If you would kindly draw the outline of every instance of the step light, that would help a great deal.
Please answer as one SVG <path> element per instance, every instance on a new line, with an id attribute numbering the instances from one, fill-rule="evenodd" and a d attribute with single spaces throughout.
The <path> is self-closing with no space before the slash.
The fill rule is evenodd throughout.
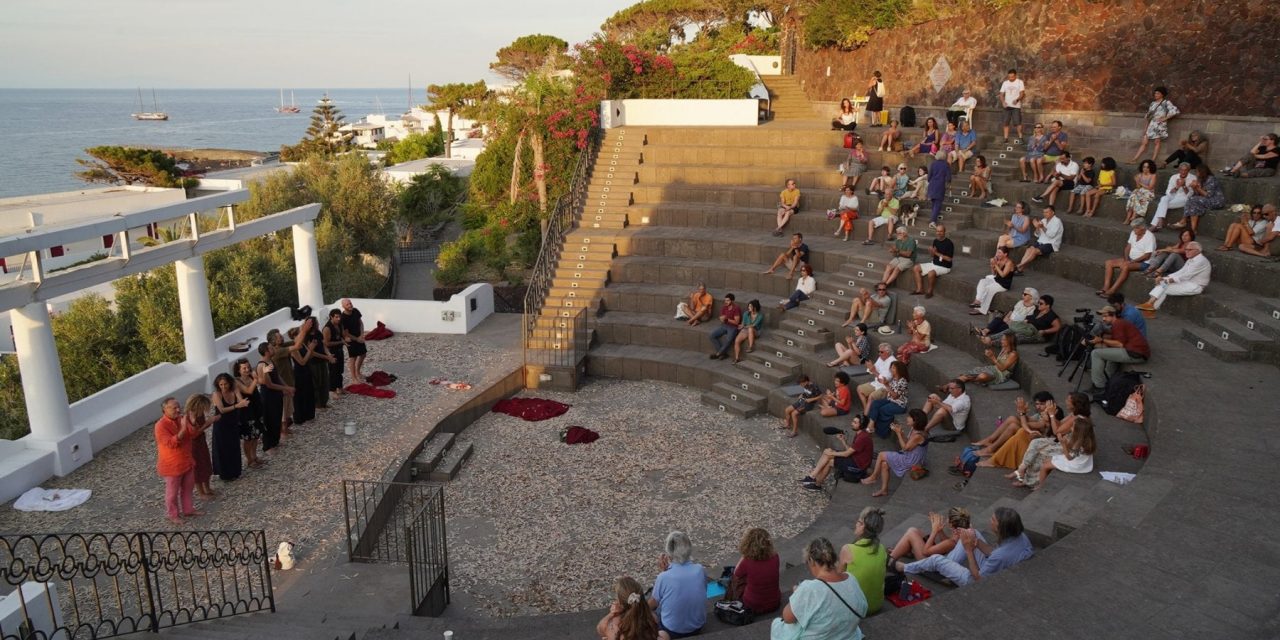
<path id="1" fill-rule="evenodd" d="M 1254 330 L 1255 326 L 1254 322 L 1250 320 L 1251 321 L 1246 321 L 1246 325 L 1247 329 L 1252 330 Z"/>
<path id="2" fill-rule="evenodd" d="M 1228 341 L 1230 340 L 1230 336 L 1229 332 L 1225 331 L 1223 331 L 1222 333 L 1221 331 L 1221 336 L 1224 341 Z"/>

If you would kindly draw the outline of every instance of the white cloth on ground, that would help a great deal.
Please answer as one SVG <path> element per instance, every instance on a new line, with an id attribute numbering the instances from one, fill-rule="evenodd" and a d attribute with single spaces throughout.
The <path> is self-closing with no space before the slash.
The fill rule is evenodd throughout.
<path id="1" fill-rule="evenodd" d="M 85 489 L 45 489 L 36 487 L 27 491 L 17 498 L 12 508 L 21 511 L 47 511 L 52 512 L 69 510 L 86 502 L 91 497 L 92 491 Z"/>

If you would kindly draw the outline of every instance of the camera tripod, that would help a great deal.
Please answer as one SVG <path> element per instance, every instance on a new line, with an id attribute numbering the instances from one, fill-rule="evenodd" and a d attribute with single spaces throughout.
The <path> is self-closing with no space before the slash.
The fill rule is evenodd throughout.
<path id="1" fill-rule="evenodd" d="M 1074 391 L 1079 391 L 1085 377 L 1085 372 L 1091 370 L 1091 356 L 1094 346 L 1085 339 L 1081 339 L 1076 344 L 1059 370 L 1058 377 L 1062 375 L 1074 360 L 1074 366 L 1068 377 L 1068 382 L 1072 381 L 1079 372 L 1080 378 L 1075 381 Z M 1075 360 L 1078 354 L 1080 359 Z"/>

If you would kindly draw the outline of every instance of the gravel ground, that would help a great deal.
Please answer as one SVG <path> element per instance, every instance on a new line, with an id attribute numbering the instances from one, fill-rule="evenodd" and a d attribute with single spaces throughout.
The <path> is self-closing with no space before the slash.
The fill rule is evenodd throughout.
<path id="1" fill-rule="evenodd" d="M 535 423 L 493 412 L 468 428 L 459 438 L 474 443 L 475 452 L 458 477 L 446 487 L 452 587 L 468 594 L 471 608 L 496 616 L 579 611 L 607 606 L 613 579 L 628 574 L 649 585 L 657 574 L 656 561 L 667 532 L 676 528 L 691 534 L 695 558 L 718 576 L 720 562 L 734 562 L 740 537 L 749 526 L 763 526 L 776 540 L 800 534 L 826 505 L 826 497 L 796 491 L 795 478 L 813 459 L 775 428 L 776 417 L 737 418 L 700 404 L 698 390 L 666 383 L 596 379 L 576 393 L 522 393 L 574 405 L 564 416 Z M 598 442 L 570 447 L 558 442 L 561 428 L 579 424 L 601 433 Z"/>

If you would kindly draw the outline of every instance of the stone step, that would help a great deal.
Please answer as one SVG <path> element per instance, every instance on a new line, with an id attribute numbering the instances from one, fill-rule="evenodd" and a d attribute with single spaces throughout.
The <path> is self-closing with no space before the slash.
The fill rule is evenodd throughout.
<path id="1" fill-rule="evenodd" d="M 422 451 L 412 462 L 418 478 L 425 478 L 436 469 L 439 463 L 448 453 L 455 443 L 455 434 L 448 432 L 437 432 L 429 438 Z"/>
<path id="2" fill-rule="evenodd" d="M 824 331 L 808 325 L 805 321 L 796 319 L 792 317 L 788 317 L 781 322 L 778 331 L 780 338 L 786 346 L 802 352 L 815 352 L 830 347 L 833 341 L 833 334 L 828 331 Z"/>
<path id="3" fill-rule="evenodd" d="M 628 215 L 625 213 L 602 213 L 589 211 L 585 211 L 579 220 L 578 225 L 583 228 L 596 229 L 609 229 L 620 230 L 628 227 Z"/>
<path id="4" fill-rule="evenodd" d="M 1206 317 L 1205 321 L 1206 327 L 1216 333 L 1225 340 L 1239 345 L 1251 351 L 1272 347 L 1276 345 L 1276 341 L 1256 329 L 1256 325 L 1252 328 L 1237 320 L 1229 318 Z"/>
<path id="5" fill-rule="evenodd" d="M 801 371 L 801 362 L 789 355 L 787 351 L 780 349 L 765 349 L 760 341 L 757 341 L 755 351 L 747 352 L 744 347 L 741 357 L 744 361 L 748 360 L 759 363 L 767 368 L 785 372 L 790 375 L 798 375 Z M 778 356 L 779 351 L 785 355 Z"/>
<path id="6" fill-rule="evenodd" d="M 759 405 L 735 399 L 721 390 L 714 390 L 703 393 L 701 397 L 702 404 L 706 405 L 736 416 L 747 418 L 760 414 L 763 410 L 761 402 Z M 716 383 L 721 386 L 724 383 Z"/>
<path id="7" fill-rule="evenodd" d="M 774 387 L 794 381 L 796 375 L 792 371 L 773 367 L 770 362 L 764 362 L 745 359 L 733 365 L 746 372 L 750 377 L 763 383 Z"/>
<path id="8" fill-rule="evenodd" d="M 1183 338 L 1197 349 L 1207 352 L 1215 358 L 1225 361 L 1243 361 L 1250 358 L 1250 349 L 1222 338 L 1221 334 L 1209 328 L 1196 326 L 1184 326 L 1181 333 Z"/>
<path id="9" fill-rule="evenodd" d="M 711 391 L 721 397 L 726 398 L 734 402 L 751 406 L 759 410 L 763 410 L 768 400 L 768 395 L 764 393 L 746 391 L 727 382 L 717 382 L 712 385 Z"/>
<path id="10" fill-rule="evenodd" d="M 435 467 L 427 477 L 428 482 L 448 482 L 457 477 L 466 461 L 473 454 L 473 446 L 471 442 L 460 446 L 452 447 L 444 457 Z"/>

